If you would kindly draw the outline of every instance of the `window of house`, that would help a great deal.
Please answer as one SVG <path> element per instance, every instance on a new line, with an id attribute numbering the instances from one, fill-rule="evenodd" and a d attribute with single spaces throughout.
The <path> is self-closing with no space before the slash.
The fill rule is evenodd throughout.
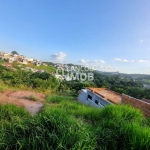
<path id="1" fill-rule="evenodd" d="M 88 95 L 88 99 L 92 100 L 92 96 Z"/>
<path id="2" fill-rule="evenodd" d="M 98 100 L 95 100 L 95 102 L 98 106 Z"/>

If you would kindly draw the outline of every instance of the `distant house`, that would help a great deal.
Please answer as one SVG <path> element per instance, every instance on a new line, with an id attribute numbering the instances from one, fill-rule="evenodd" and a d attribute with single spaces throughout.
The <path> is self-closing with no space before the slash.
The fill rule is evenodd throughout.
<path id="1" fill-rule="evenodd" d="M 26 57 L 22 55 L 18 55 L 17 58 L 24 59 Z"/>
<path id="2" fill-rule="evenodd" d="M 41 61 L 37 60 L 35 60 L 34 63 L 36 66 L 39 66 L 43 63 Z"/>
<path id="3" fill-rule="evenodd" d="M 4 57 L 10 55 L 9 53 L 3 53 L 3 55 Z"/>
<path id="4" fill-rule="evenodd" d="M 16 54 L 12 54 L 13 57 L 18 57 L 18 55 Z"/>
<path id="5" fill-rule="evenodd" d="M 28 58 L 28 62 L 33 62 L 34 59 L 32 58 Z"/>
<path id="6" fill-rule="evenodd" d="M 41 63 L 45 66 L 49 66 L 45 63 Z"/>
<path id="7" fill-rule="evenodd" d="M 23 59 L 19 62 L 22 64 L 28 64 L 28 63 L 27 59 Z"/>
<path id="8" fill-rule="evenodd" d="M 0 59 L 3 55 L 3 52 L 0 52 Z"/>
<path id="9" fill-rule="evenodd" d="M 8 60 L 9 63 L 12 63 L 16 60 L 15 57 L 9 57 Z"/>
<path id="10" fill-rule="evenodd" d="M 55 74 L 54 77 L 61 80 L 65 80 L 64 79 L 62 76 L 62 75 Z"/>

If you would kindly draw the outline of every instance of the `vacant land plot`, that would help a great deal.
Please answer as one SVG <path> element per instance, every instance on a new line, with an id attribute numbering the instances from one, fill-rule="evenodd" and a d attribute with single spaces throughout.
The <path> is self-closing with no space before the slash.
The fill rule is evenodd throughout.
<path id="1" fill-rule="evenodd" d="M 34 115 L 35 114 L 39 112 L 43 106 L 42 100 L 43 102 L 45 97 L 45 95 L 44 94 L 30 91 L 18 91 L 14 92 L 10 91 L 7 91 L 3 93 L 0 93 L 0 103 L 5 104 L 13 104 L 20 107 L 24 107 L 28 112 Z"/>

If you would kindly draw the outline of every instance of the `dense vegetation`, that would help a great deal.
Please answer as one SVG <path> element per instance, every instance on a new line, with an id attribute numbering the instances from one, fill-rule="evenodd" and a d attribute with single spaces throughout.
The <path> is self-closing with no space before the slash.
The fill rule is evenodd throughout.
<path id="1" fill-rule="evenodd" d="M 1 70 L 0 75 L 0 80 L 1 84 L 0 86 L 0 90 L 5 89 L 8 87 L 24 89 L 31 89 L 41 91 L 47 93 L 57 92 L 66 93 L 71 93 L 75 95 L 77 95 L 78 91 L 83 88 L 90 87 L 105 87 L 122 94 L 123 93 L 140 99 L 145 98 L 150 99 L 150 89 L 146 88 L 144 88 L 142 83 L 140 82 L 142 77 L 138 75 L 137 81 L 136 81 L 132 78 L 133 77 L 128 75 L 128 76 L 120 74 L 121 75 L 107 75 L 101 74 L 95 71 L 93 72 L 94 74 L 94 80 L 92 81 L 86 81 L 82 82 L 78 80 L 66 81 L 65 80 L 60 82 L 52 75 L 49 73 L 55 73 L 56 69 L 53 66 L 53 64 L 48 64 L 47 66 L 41 65 L 42 66 L 37 66 L 33 64 L 24 65 L 20 65 L 16 63 L 13 64 L 14 68 L 13 69 L 4 67 L 1 64 L 3 64 L 3 60 L 0 60 L 0 70 Z M 24 68 L 26 67 L 30 67 L 34 69 L 42 70 L 46 71 L 42 73 L 34 73 L 30 71 L 25 71 L 20 68 Z M 146 75 L 146 79 L 150 78 L 148 77 L 150 76 Z"/>
<path id="2" fill-rule="evenodd" d="M 109 106 L 103 109 L 97 109 L 83 105 L 74 100 L 75 98 L 71 96 L 76 95 L 79 90 L 86 87 L 104 87 L 109 88 L 120 93 L 125 93 L 134 97 L 141 98 L 145 97 L 150 98 L 150 90 L 144 88 L 140 82 L 136 82 L 131 78 L 123 78 L 117 75 L 112 76 L 100 74 L 94 71 L 94 80 L 81 82 L 77 80 L 69 81 L 60 81 L 49 73 L 55 70 L 55 68 L 51 66 L 42 66 L 39 68 L 47 71 L 42 73 L 34 73 L 30 71 L 25 71 L 20 68 L 25 67 L 25 65 L 20 67 L 18 64 L 14 64 L 14 68 L 7 68 L 0 65 L 0 91 L 2 92 L 8 89 L 25 89 L 36 90 L 48 93 L 58 93 L 65 96 L 47 96 L 45 106 L 41 112 L 35 116 L 29 115 L 23 108 L 19 108 L 12 105 L 0 105 L 0 150 L 17 150 L 21 149 L 26 150 L 36 150 L 40 149 L 49 150 L 65 150 L 70 149 L 75 150 L 79 149 L 83 150 L 87 149 L 92 150 L 110 150 L 108 149 L 117 150 L 119 149 L 124 150 L 130 149 L 135 150 L 150 150 L 150 120 L 145 118 L 141 112 L 129 106 Z M 37 67 L 30 63 L 30 67 L 37 69 Z M 4 61 L 0 61 L 1 65 Z"/>
<path id="3" fill-rule="evenodd" d="M 0 78 L 2 85 L 0 86 L 2 90 L 3 85 L 14 88 L 29 89 L 33 89 L 45 92 L 48 91 L 49 93 L 51 92 L 55 92 L 59 86 L 60 82 L 49 73 L 45 72 L 41 73 L 33 73 L 30 71 L 25 71 L 18 68 L 19 69 L 14 70 L 4 67 L 1 64 L 0 67 Z"/>
<path id="4" fill-rule="evenodd" d="M 146 98 L 150 99 L 150 89 L 144 88 L 141 82 L 135 81 L 130 77 L 131 78 L 123 78 L 119 75 L 106 75 L 95 72 L 93 72 L 94 74 L 94 80 L 92 81 L 86 81 L 82 82 L 77 80 L 69 81 L 70 82 L 66 81 L 61 82 L 59 89 L 60 91 L 64 91 L 69 90 L 74 91 L 76 94 L 80 89 L 84 88 L 89 87 L 104 87 L 112 90 L 117 92 L 121 94 L 123 93 L 139 99 Z"/>
<path id="5" fill-rule="evenodd" d="M 109 106 L 103 109 L 96 109 L 91 107 L 85 106 L 75 101 L 72 97 L 52 96 L 47 96 L 46 101 L 45 107 L 40 114 L 35 116 L 31 116 L 21 108 L 9 105 L 4 106 L 0 105 L 0 119 L 1 117 L 0 126 L 0 149 L 5 150 L 5 149 L 14 150 L 22 149 L 25 150 L 34 150 L 38 149 L 51 150 L 63 150 L 72 149 L 76 150 L 78 149 L 83 150 L 87 149 L 92 150 L 97 149 L 104 150 L 119 150 L 117 149 L 125 150 L 129 149 L 136 150 L 150 150 L 150 123 L 149 119 L 145 119 L 140 111 L 128 106 Z"/>
<path id="6" fill-rule="evenodd" d="M 94 83 L 95 83 L 97 87 L 106 87 L 117 92 L 122 94 L 123 93 L 134 97 L 137 98 L 141 99 L 142 98 L 146 98 L 150 99 L 150 89 L 144 88 L 142 84 L 140 82 L 136 81 L 134 81 L 132 77 L 128 78 L 122 78 L 121 75 L 116 75 L 112 76 L 108 75 L 103 75 L 95 72 L 94 75 L 96 76 L 94 76 L 95 78 Z"/>

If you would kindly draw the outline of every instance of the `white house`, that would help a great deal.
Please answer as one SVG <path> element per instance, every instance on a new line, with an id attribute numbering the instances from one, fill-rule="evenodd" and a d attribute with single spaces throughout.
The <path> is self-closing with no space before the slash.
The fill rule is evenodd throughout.
<path id="1" fill-rule="evenodd" d="M 8 58 L 9 62 L 9 63 L 13 63 L 16 59 L 14 57 L 10 57 Z"/>
<path id="2" fill-rule="evenodd" d="M 3 53 L 3 55 L 4 57 L 10 55 L 10 53 Z"/>
<path id="3" fill-rule="evenodd" d="M 54 77 L 61 80 L 65 80 L 64 79 L 62 75 L 54 74 Z"/>
<path id="4" fill-rule="evenodd" d="M 33 62 L 34 59 L 32 58 L 28 58 L 28 62 Z"/>
<path id="5" fill-rule="evenodd" d="M 17 54 L 13 54 L 13 57 L 18 57 L 18 55 Z"/>
<path id="6" fill-rule="evenodd" d="M 23 64 L 28 64 L 28 63 L 27 59 L 23 59 L 19 62 Z"/>
<path id="7" fill-rule="evenodd" d="M 105 88 L 88 88 L 84 89 L 83 88 L 80 92 L 79 90 L 78 101 L 80 102 L 94 107 L 101 108 L 111 104 L 115 104 L 117 105 L 121 103 L 121 101 L 122 95 L 119 94 L 113 91 L 111 91 Z"/>

